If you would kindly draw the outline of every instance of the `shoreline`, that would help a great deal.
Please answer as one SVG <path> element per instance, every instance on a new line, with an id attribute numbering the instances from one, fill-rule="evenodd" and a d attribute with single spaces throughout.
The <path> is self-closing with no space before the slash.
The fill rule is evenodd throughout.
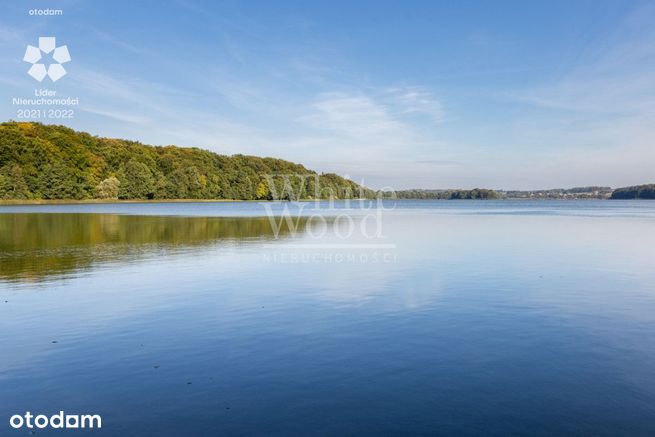
<path id="1" fill-rule="evenodd" d="M 65 205 L 88 204 L 137 204 L 141 203 L 148 204 L 183 203 L 198 203 L 263 202 L 276 202 L 271 200 L 252 200 L 230 199 L 128 199 L 124 200 L 116 199 L 37 199 L 0 199 L 0 206 L 43 205 Z M 482 201 L 486 202 L 503 201 L 572 201 L 601 201 L 624 200 L 650 200 L 648 199 L 622 199 L 600 198 L 512 198 L 490 199 L 412 199 L 404 198 L 402 199 L 381 199 L 385 201 L 431 201 L 442 202 L 465 201 Z M 301 199 L 293 201 L 283 201 L 286 202 L 315 202 L 317 199 Z M 333 199 L 339 201 L 375 200 L 376 199 Z M 320 201 L 330 201 L 330 199 L 318 199 Z"/>
<path id="2" fill-rule="evenodd" d="M 142 199 L 131 199 L 127 200 L 111 199 L 36 199 L 4 199 L 0 201 L 0 206 L 31 205 L 86 204 L 107 204 L 140 203 L 200 203 L 235 202 L 252 202 L 256 200 L 222 199 Z"/>
<path id="3" fill-rule="evenodd" d="M 238 199 L 78 199 L 0 199 L 0 206 L 37 205 L 97 204 L 119 204 L 142 203 L 220 203 L 237 202 L 241 203 L 246 202 L 276 202 L 271 200 L 266 200 L 250 199 L 246 200 Z M 285 200 L 281 200 L 277 202 L 299 202 L 330 201 L 330 199 L 300 199 L 291 201 Z M 336 201 L 341 201 L 348 200 L 352 201 L 365 200 L 375 200 L 373 199 L 364 199 L 359 198 L 355 199 L 333 199 Z M 412 199 L 416 201 L 421 199 Z"/>

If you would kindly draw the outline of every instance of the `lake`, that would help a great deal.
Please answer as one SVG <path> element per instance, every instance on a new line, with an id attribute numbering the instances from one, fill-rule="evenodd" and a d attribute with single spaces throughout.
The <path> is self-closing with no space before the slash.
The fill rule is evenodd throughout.
<path id="1" fill-rule="evenodd" d="M 362 203 L 155 203 L 0 206 L 0 435 L 26 435 L 9 427 L 9 417 L 29 411 L 35 414 L 101 414 L 103 427 L 94 434 L 130 436 L 231 435 L 448 435 L 655 435 L 655 201 L 388 201 L 381 205 Z"/>

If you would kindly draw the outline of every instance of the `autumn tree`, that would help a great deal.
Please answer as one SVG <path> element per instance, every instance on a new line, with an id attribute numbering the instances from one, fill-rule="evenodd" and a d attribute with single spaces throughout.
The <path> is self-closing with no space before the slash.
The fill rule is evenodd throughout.
<path id="1" fill-rule="evenodd" d="M 104 180 L 98 184 L 95 188 L 95 196 L 100 199 L 117 199 L 119 195 L 120 181 L 116 177 L 112 176 Z"/>

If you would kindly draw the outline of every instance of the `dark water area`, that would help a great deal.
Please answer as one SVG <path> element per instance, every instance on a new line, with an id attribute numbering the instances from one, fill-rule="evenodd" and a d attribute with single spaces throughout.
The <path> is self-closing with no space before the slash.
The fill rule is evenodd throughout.
<path id="1" fill-rule="evenodd" d="M 292 204 L 220 203 L 21 206 L 0 208 L 0 435 L 29 435 L 29 429 L 13 430 L 8 421 L 13 414 L 89 413 L 102 415 L 102 428 L 88 433 L 113 436 L 256 435 L 654 435 L 655 426 L 655 203 L 646 201 L 432 202 L 409 201 L 385 204 L 382 212 L 355 204 Z M 33 430 L 38 435 L 63 435 L 82 431 Z M 292 221 L 278 220 L 283 213 L 291 213 Z"/>

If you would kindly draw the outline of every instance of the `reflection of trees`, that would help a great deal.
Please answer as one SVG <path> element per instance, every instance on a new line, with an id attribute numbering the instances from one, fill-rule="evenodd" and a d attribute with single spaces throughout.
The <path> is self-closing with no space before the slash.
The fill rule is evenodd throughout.
<path id="1" fill-rule="evenodd" d="M 98 214 L 0 214 L 0 279 L 15 281 L 39 281 L 51 276 L 60 275 L 90 268 L 93 264 L 134 259 L 165 250 L 182 250 L 232 241 L 257 240 L 273 240 L 276 235 L 267 217 L 237 218 L 111 215 Z M 288 237 L 295 231 L 301 232 L 307 224 L 306 217 L 294 221 L 295 229 L 283 220 L 277 237 Z"/>

